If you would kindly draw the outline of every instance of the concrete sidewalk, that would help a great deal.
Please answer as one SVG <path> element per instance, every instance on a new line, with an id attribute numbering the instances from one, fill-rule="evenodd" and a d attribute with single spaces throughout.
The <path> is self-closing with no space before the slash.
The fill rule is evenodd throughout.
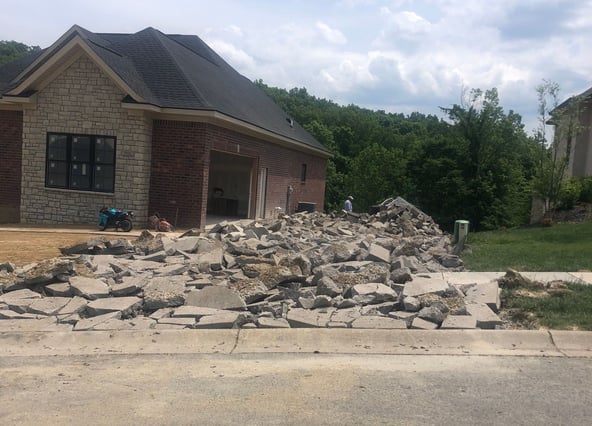
<path id="1" fill-rule="evenodd" d="M 255 354 L 264 353 L 410 355 L 500 356 L 577 357 L 592 358 L 592 332 L 572 331 L 471 330 L 390 330 L 326 329 L 264 329 L 190 330 L 174 330 L 63 332 L 0 332 L 0 358 L 4 357 L 141 354 Z"/>

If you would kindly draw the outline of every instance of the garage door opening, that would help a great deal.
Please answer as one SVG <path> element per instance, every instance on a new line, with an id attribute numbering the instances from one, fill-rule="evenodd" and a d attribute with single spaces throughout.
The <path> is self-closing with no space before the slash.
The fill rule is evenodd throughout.
<path id="1" fill-rule="evenodd" d="M 251 216 L 251 199 L 253 172 L 255 160 L 252 158 L 215 151 L 211 151 L 208 184 L 208 194 L 207 215 L 219 218 L 237 219 L 248 218 Z"/>

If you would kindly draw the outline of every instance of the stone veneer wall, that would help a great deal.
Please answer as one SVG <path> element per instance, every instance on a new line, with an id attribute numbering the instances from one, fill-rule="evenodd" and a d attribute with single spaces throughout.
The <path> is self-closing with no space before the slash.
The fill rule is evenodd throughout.
<path id="1" fill-rule="evenodd" d="M 76 223 L 96 223 L 98 219 L 98 210 L 104 206 L 136 210 L 138 226 L 145 226 L 148 209 L 152 121 L 140 114 L 126 111 L 120 105 L 125 95 L 96 65 L 91 59 L 83 55 L 38 94 L 36 108 L 24 111 L 23 124 L 23 150 L 21 216 L 21 223 L 59 224 Z M 108 135 L 117 137 L 116 154 L 115 191 L 111 194 L 45 188 L 46 150 L 47 132 L 59 132 L 95 135 Z"/>
<path id="2" fill-rule="evenodd" d="M 1 155 L 0 166 L 0 223 L 5 223 L 18 222 L 20 217 L 19 210 L 21 194 L 21 170 L 22 148 L 22 132 L 23 116 L 22 111 L 18 111 L 0 110 L 0 151 Z"/>

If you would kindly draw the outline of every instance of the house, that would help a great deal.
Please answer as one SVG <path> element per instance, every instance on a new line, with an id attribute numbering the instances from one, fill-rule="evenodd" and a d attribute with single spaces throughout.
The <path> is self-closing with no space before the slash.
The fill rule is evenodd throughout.
<path id="1" fill-rule="evenodd" d="M 279 208 L 293 212 L 301 202 L 307 208 L 323 209 L 326 166 L 330 153 L 254 84 L 238 73 L 197 36 L 164 34 L 156 29 L 148 28 L 134 34 L 94 33 L 75 25 L 49 47 L 0 68 L 0 221 L 33 224 L 96 223 L 99 209 L 104 206 L 135 210 L 140 227 L 155 211 L 181 227 L 204 227 L 208 215 L 248 218 L 268 217 Z"/>
<path id="2" fill-rule="evenodd" d="M 555 124 L 555 131 L 561 132 L 559 143 L 559 151 L 567 155 L 568 165 L 566 171 L 567 176 L 581 177 L 592 176 L 592 87 L 577 96 L 571 97 L 555 108 L 551 113 L 552 117 L 550 124 Z M 571 124 L 571 116 L 577 116 L 576 123 Z M 557 127 L 561 126 L 560 131 Z"/>

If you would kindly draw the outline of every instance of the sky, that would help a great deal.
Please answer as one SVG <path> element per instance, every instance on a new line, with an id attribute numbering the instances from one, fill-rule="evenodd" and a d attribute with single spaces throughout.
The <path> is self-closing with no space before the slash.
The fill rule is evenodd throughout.
<path id="1" fill-rule="evenodd" d="M 545 80 L 558 83 L 560 87 L 559 101 L 592 88 L 592 0 L 216 0 L 32 0 L 26 1 L 0 0 L 1 19 L 0 40 L 13 40 L 44 48 L 50 45 L 75 24 L 94 32 L 134 33 L 150 26 L 168 34 L 193 34 L 199 36 L 239 72 L 251 80 L 262 79 L 266 85 L 288 89 L 305 87 L 309 94 L 344 105 L 353 104 L 369 109 L 408 114 L 418 112 L 445 117 L 440 108 L 459 104 L 467 90 L 497 88 L 501 105 L 507 113 L 512 110 L 522 116 L 526 131 L 530 134 L 538 125 L 536 86 Z"/>

